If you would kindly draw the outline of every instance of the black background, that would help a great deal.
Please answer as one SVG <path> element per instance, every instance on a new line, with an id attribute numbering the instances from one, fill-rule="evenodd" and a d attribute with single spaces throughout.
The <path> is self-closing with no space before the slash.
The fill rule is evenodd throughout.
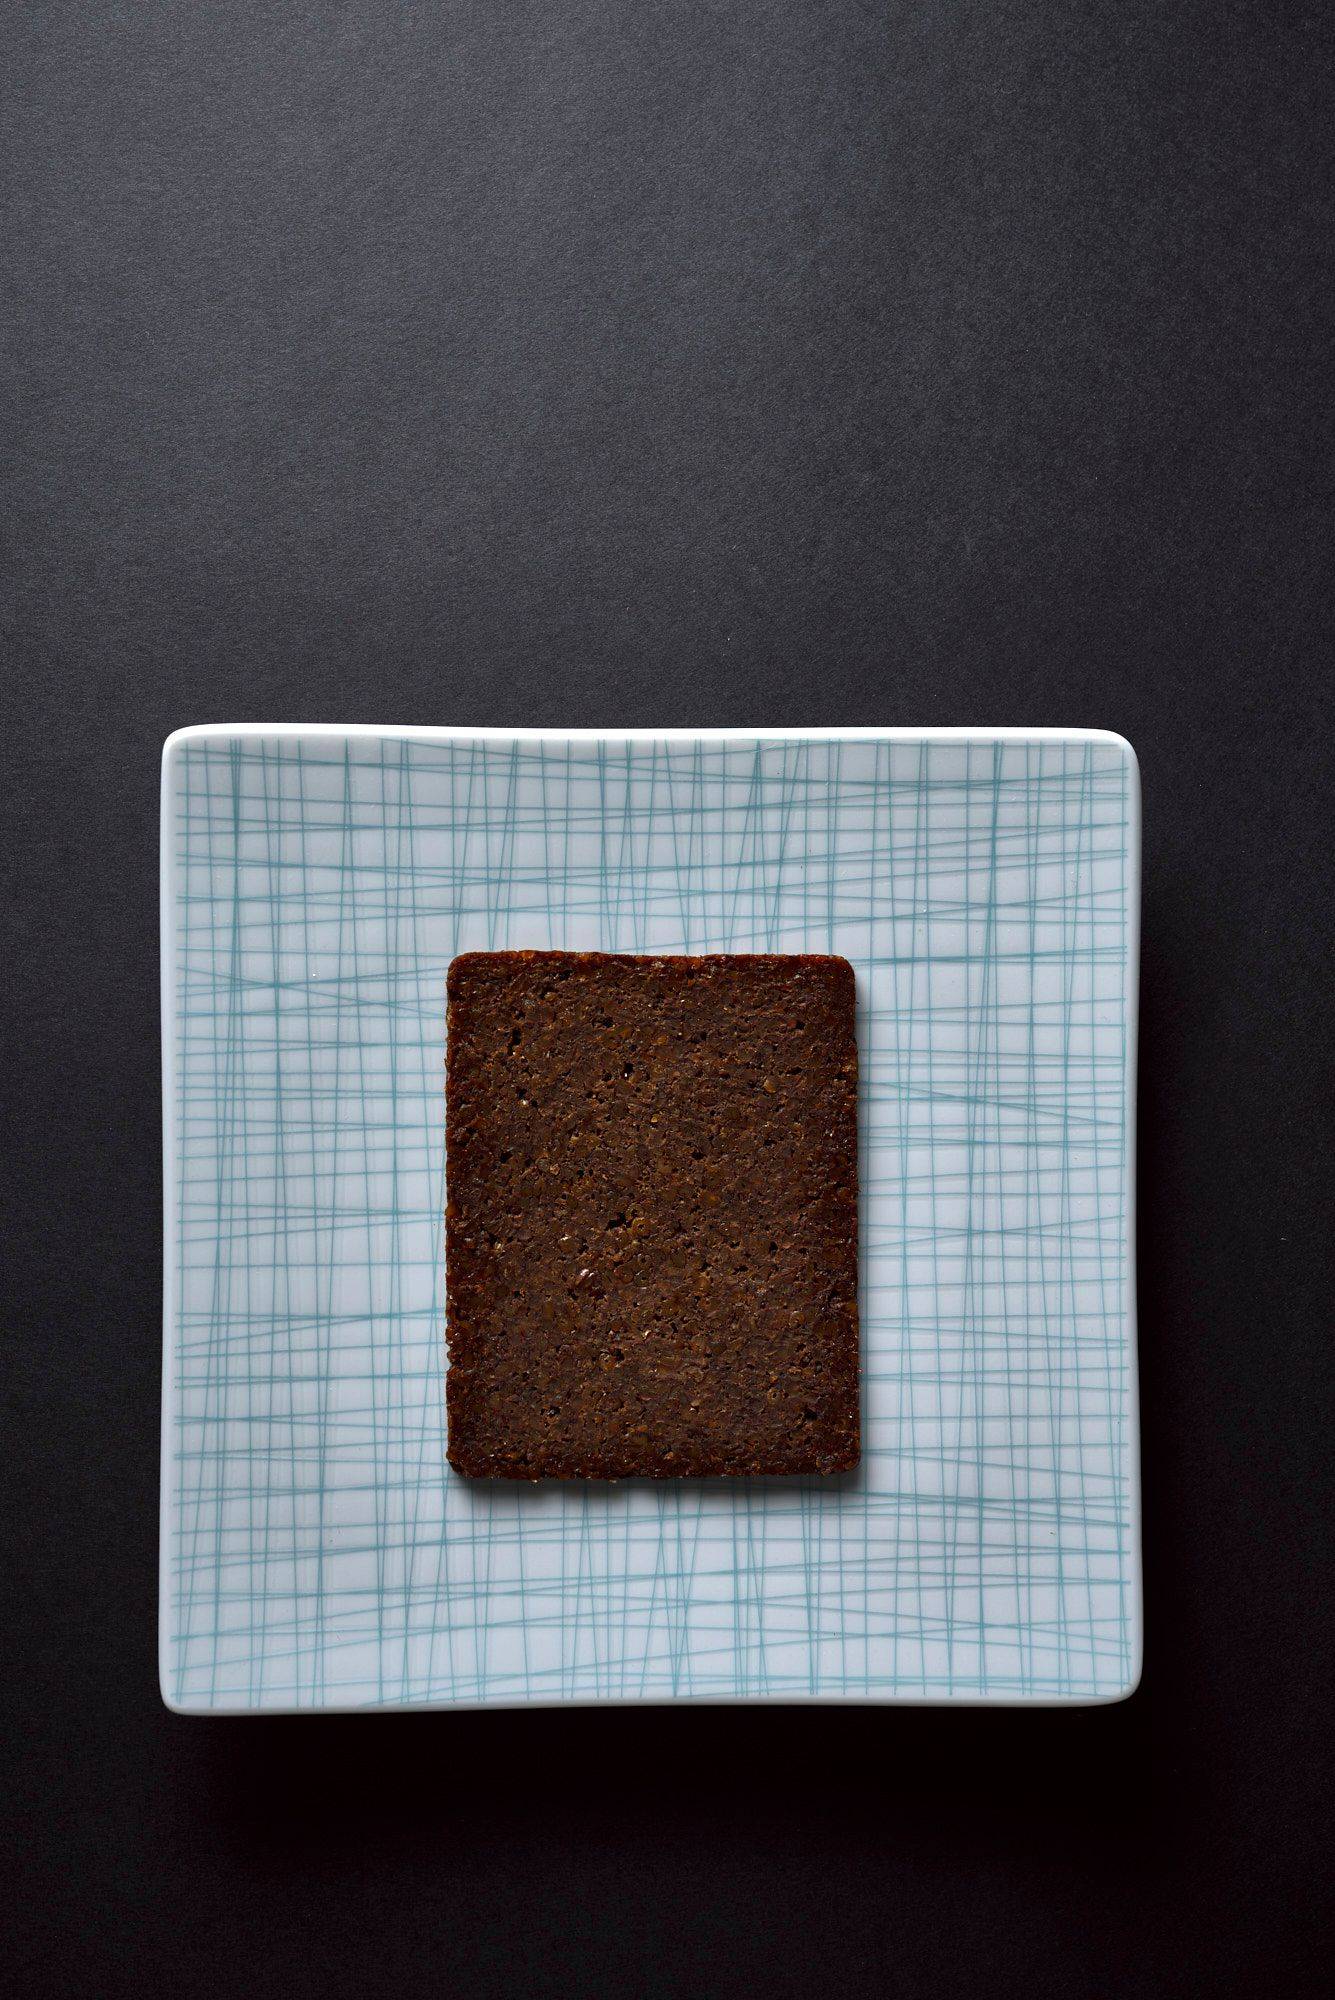
<path id="1" fill-rule="evenodd" d="M 406 1995 L 1299 1995 L 1317 1988 L 1328 1777 L 1329 1241 L 1329 927 L 1317 870 L 1329 844 L 1331 180 L 1326 118 L 1335 41 L 1329 7 L 934 0 L 599 0 L 4 5 L 4 752 L 5 1512 L 5 1743 L 16 1990 L 29 1994 Z M 191 720 L 281 719 L 514 724 L 1103 724 L 1133 740 L 1145 784 L 1141 1263 L 1148 1644 L 1143 1690 L 1117 1709 L 1058 1714 L 702 1710 L 206 1723 L 166 1715 L 154 1680 L 160 1209 L 155 783 L 162 736 Z"/>

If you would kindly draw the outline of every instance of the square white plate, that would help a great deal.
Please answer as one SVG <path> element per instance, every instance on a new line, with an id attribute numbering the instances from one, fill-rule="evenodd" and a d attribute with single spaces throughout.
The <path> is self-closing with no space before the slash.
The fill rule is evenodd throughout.
<path id="1" fill-rule="evenodd" d="M 166 1242 L 160 1653 L 164 1698 L 184 1712 L 692 1699 L 1098 1702 L 1126 1695 L 1140 1674 L 1141 1613 L 1133 1281 L 1133 1134 L 1140 831 L 1137 762 L 1122 739 L 1097 731 L 521 732 L 240 725 L 182 730 L 163 755 L 162 877 Z M 823 951 L 852 960 L 860 994 L 864 1462 L 845 1480 L 494 1486 L 450 1475 L 443 1458 L 443 1028 L 446 967 L 463 949 L 541 946 L 629 951 Z"/>

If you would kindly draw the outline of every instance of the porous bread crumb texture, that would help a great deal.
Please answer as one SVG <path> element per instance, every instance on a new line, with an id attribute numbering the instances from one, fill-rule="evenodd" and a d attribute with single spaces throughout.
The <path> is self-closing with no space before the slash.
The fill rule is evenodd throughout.
<path id="1" fill-rule="evenodd" d="M 855 995 L 848 961 L 819 955 L 633 956 L 548 952 L 465 953 L 447 977 L 447 1215 L 448 1461 L 460 1474 L 525 1479 L 836 1473 L 859 1461 Z"/>

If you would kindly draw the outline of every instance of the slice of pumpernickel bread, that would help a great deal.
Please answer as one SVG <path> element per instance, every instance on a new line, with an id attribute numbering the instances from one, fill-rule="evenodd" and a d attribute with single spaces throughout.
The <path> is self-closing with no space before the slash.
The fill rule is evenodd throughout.
<path id="1" fill-rule="evenodd" d="M 455 959 L 448 975 L 447 1214 L 448 1461 L 461 1474 L 525 1479 L 836 1473 L 856 1465 L 860 1453 L 857 1288 L 856 1056 L 854 978 L 847 960 L 816 955 L 638 956 L 551 952 L 474 952 Z"/>

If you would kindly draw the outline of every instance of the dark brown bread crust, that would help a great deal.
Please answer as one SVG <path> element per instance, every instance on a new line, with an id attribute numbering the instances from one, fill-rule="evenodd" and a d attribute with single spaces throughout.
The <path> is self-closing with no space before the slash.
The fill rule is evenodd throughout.
<path id="1" fill-rule="evenodd" d="M 854 981 L 848 961 L 823 955 L 660 957 L 548 952 L 467 953 L 451 963 L 448 984 L 447 1137 L 448 1459 L 470 1476 L 593 1478 L 832 1473 L 854 1467 L 860 1455 L 857 1283 L 856 1059 Z"/>

